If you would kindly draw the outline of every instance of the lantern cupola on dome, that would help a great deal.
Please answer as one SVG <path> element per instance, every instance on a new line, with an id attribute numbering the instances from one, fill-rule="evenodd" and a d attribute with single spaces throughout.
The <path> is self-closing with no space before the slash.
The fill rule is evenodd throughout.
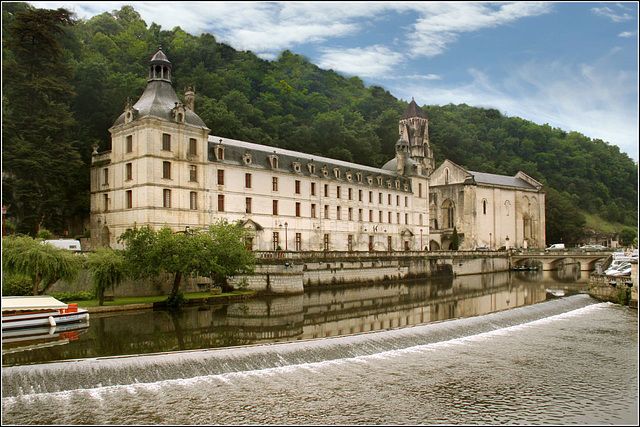
<path id="1" fill-rule="evenodd" d="M 158 50 L 153 56 L 150 61 L 149 72 L 149 81 L 156 80 L 162 80 L 166 81 L 171 82 L 171 64 L 167 57 L 162 50 L 160 45 Z"/>

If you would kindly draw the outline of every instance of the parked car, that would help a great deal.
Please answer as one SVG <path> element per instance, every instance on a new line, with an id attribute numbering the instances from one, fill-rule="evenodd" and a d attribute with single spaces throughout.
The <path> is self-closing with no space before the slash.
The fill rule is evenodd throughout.
<path id="1" fill-rule="evenodd" d="M 615 276 L 630 276 L 631 274 L 632 265 L 630 263 L 626 263 L 618 268 L 617 270 L 610 273 L 608 273 L 608 275 Z"/>
<path id="2" fill-rule="evenodd" d="M 547 248 L 545 248 L 545 252 L 546 251 L 565 250 L 565 244 L 561 243 L 557 243 L 559 244 L 553 244 Z"/>
<path id="3" fill-rule="evenodd" d="M 81 244 L 79 240 L 71 239 L 53 239 L 51 240 L 47 240 L 40 242 L 43 244 L 48 244 L 60 248 L 72 251 L 81 251 Z"/>
<path id="4" fill-rule="evenodd" d="M 585 245 L 578 248 L 581 251 L 604 251 L 608 249 L 605 246 L 601 245 Z"/>
<path id="5" fill-rule="evenodd" d="M 614 263 L 617 261 L 613 261 L 612 264 L 605 272 L 606 275 L 619 275 L 618 273 L 623 270 L 627 271 L 626 270 L 628 266 L 629 270 L 630 273 L 631 268 L 631 264 L 628 262 L 622 262 Z"/>

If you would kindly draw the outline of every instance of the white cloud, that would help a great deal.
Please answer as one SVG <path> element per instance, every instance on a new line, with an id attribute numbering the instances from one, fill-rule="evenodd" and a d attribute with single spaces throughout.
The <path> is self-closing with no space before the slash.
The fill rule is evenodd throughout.
<path id="1" fill-rule="evenodd" d="M 318 66 L 325 69 L 330 69 L 350 75 L 357 75 L 361 77 L 381 77 L 390 74 L 394 71 L 394 67 L 405 61 L 404 55 L 381 45 L 376 45 L 365 48 L 333 49 L 325 48 L 321 50 L 322 54 L 320 58 L 317 62 Z"/>
<path id="2" fill-rule="evenodd" d="M 451 103 L 495 108 L 510 116 L 517 116 L 541 124 L 547 123 L 567 131 L 576 131 L 593 138 L 598 138 L 618 146 L 632 158 L 638 161 L 638 108 L 637 101 L 638 91 L 636 74 L 612 69 L 607 66 L 607 56 L 591 64 L 569 65 L 559 61 L 548 63 L 531 62 L 510 70 L 510 74 L 505 79 L 493 78 L 478 70 L 470 69 L 471 81 L 464 85 L 452 87 L 417 85 L 400 87 L 390 91 L 408 99 L 413 96 L 419 104 L 432 104 L 443 105 Z"/>
<path id="3" fill-rule="evenodd" d="M 632 37 L 636 35 L 636 32 L 632 31 L 627 31 L 623 32 L 622 31 L 619 35 L 618 33 L 618 37 L 628 38 Z"/>
<path id="4" fill-rule="evenodd" d="M 615 11 L 610 8 L 605 6 L 606 7 L 596 7 L 591 9 L 593 13 L 599 16 L 608 18 L 615 22 L 622 22 L 634 19 L 634 16 L 630 15 L 625 12 L 619 13 Z"/>

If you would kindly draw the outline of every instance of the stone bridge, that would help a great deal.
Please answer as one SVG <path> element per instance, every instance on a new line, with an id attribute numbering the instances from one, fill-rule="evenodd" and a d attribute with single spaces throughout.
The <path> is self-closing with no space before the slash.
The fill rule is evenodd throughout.
<path id="1" fill-rule="evenodd" d="M 512 252 L 511 257 L 512 266 L 516 266 L 526 260 L 531 260 L 540 262 L 544 271 L 556 270 L 559 264 L 564 262 L 573 263 L 580 263 L 580 271 L 591 271 L 595 270 L 595 266 L 598 261 L 603 261 L 611 256 L 612 252 L 582 252 L 567 250 L 563 251 L 540 251 Z"/>

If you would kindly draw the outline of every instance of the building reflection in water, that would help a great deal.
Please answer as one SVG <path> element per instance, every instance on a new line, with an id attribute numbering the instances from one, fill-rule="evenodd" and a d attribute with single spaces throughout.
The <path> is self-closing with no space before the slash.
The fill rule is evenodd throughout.
<path id="1" fill-rule="evenodd" d="M 186 307 L 176 311 L 161 310 L 120 313 L 113 315 L 93 315 L 90 329 L 76 340 L 63 345 L 3 355 L 3 365 L 23 364 L 68 359 L 224 347 L 280 341 L 318 338 L 374 331 L 463 317 L 475 316 L 541 302 L 551 297 L 545 290 L 550 288 L 565 289 L 572 286 L 577 290 L 582 277 L 579 271 L 548 272 L 536 271 L 501 273 L 360 286 L 340 286 L 312 288 L 301 295 L 257 298 L 225 305 L 208 305 Z"/>

